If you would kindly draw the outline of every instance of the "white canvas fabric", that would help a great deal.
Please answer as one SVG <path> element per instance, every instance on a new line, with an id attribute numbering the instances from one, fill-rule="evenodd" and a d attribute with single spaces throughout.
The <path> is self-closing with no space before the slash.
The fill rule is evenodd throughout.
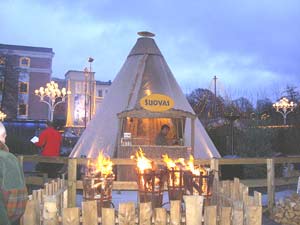
<path id="1" fill-rule="evenodd" d="M 149 90 L 153 93 L 166 95 L 174 99 L 175 104 L 173 109 L 177 109 L 190 112 L 195 114 L 178 84 L 175 79 L 165 60 L 155 42 L 153 38 L 141 37 L 137 41 L 127 58 L 119 73 L 117 75 L 110 88 L 109 92 L 104 99 L 103 103 L 87 126 L 71 153 L 70 157 L 79 157 L 83 155 L 87 157 L 97 157 L 101 150 L 112 157 L 115 155 L 116 147 L 116 141 L 118 130 L 118 121 L 117 114 L 125 110 L 140 109 L 139 100 L 144 97 Z M 199 120 L 197 118 L 195 126 L 195 147 L 194 154 L 195 158 L 201 158 L 206 159 L 214 157 L 220 157 L 219 153 Z M 185 134 L 186 146 L 190 145 L 191 137 L 191 120 L 186 120 Z"/>

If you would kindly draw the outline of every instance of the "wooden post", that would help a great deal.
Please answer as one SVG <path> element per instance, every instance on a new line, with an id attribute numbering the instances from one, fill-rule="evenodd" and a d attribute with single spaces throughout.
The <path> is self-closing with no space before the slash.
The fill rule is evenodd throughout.
<path id="1" fill-rule="evenodd" d="M 76 205 L 76 190 L 77 172 L 77 159 L 75 158 L 69 158 L 68 161 L 68 207 L 75 207 Z"/>
<path id="2" fill-rule="evenodd" d="M 203 205 L 204 197 L 202 196 L 183 196 L 186 208 L 186 225 L 202 225 L 202 217 Z"/>
<path id="3" fill-rule="evenodd" d="M 120 203 L 119 206 L 119 216 L 118 214 L 119 221 L 119 225 L 133 225 L 137 224 L 135 222 L 136 219 L 135 214 L 135 204 L 133 202 L 130 202 L 126 203 Z"/>
<path id="4" fill-rule="evenodd" d="M 231 225 L 231 218 L 232 208 L 230 207 L 221 207 L 220 224 L 221 225 Z"/>
<path id="5" fill-rule="evenodd" d="M 217 225 L 217 206 L 206 206 L 205 208 L 204 221 L 204 225 Z"/>
<path id="6" fill-rule="evenodd" d="M 260 206 L 246 206 L 245 209 L 245 215 L 244 213 L 245 219 L 245 225 L 261 225 L 262 223 L 262 207 Z"/>
<path id="7" fill-rule="evenodd" d="M 82 225 L 98 225 L 98 217 L 97 204 L 96 200 L 92 200 L 94 201 L 88 201 L 82 202 Z"/>
<path id="8" fill-rule="evenodd" d="M 254 205 L 257 206 L 262 206 L 262 197 L 260 192 L 254 191 Z"/>
<path id="9" fill-rule="evenodd" d="M 267 180 L 268 202 L 268 210 L 270 214 L 272 214 L 273 208 L 275 201 L 275 174 L 274 159 L 267 159 Z"/>
<path id="10" fill-rule="evenodd" d="M 23 164 L 24 156 L 22 155 L 20 155 L 17 157 L 22 168 L 23 168 Z"/>
<path id="11" fill-rule="evenodd" d="M 167 225 L 167 216 L 166 209 L 162 208 L 155 208 L 155 215 L 154 224 L 157 225 Z"/>
<path id="12" fill-rule="evenodd" d="M 175 225 L 180 225 L 181 223 L 181 201 L 179 200 L 173 200 L 175 201 L 170 201 L 170 224 Z"/>
<path id="13" fill-rule="evenodd" d="M 112 225 L 116 224 L 115 219 L 115 210 L 112 208 L 102 208 L 102 225 Z"/>
<path id="14" fill-rule="evenodd" d="M 43 224 L 46 225 L 57 225 L 59 224 L 58 219 L 57 213 L 58 211 L 56 203 L 56 199 L 55 196 L 45 196 L 44 199 L 43 217 Z"/>
<path id="15" fill-rule="evenodd" d="M 40 208 L 39 204 L 37 200 L 29 200 L 27 203 L 26 207 L 25 212 L 21 219 L 21 224 L 24 225 L 39 225 L 40 223 Z"/>
<path id="16" fill-rule="evenodd" d="M 140 203 L 139 206 L 139 224 L 142 225 L 151 225 L 152 211 L 152 209 L 151 202 L 147 202 L 145 203 Z"/>
<path id="17" fill-rule="evenodd" d="M 194 156 L 195 144 L 195 118 L 191 118 L 191 149 L 192 147 L 191 152 L 192 156 Z"/>
<path id="18" fill-rule="evenodd" d="M 64 211 L 63 212 L 62 225 L 80 225 L 80 209 L 78 208 L 66 208 L 62 210 Z"/>

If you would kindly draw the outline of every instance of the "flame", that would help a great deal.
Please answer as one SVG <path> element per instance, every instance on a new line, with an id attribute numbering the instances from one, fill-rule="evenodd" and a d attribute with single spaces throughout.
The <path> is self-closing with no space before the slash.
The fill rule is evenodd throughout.
<path id="1" fill-rule="evenodd" d="M 145 170 L 150 169 L 152 170 L 153 168 L 153 162 L 147 158 L 146 159 L 145 154 L 141 148 L 136 152 L 135 156 L 131 156 L 131 159 L 135 159 L 137 162 L 137 167 L 140 173 L 143 174 L 144 174 Z"/>
<path id="2" fill-rule="evenodd" d="M 166 155 L 162 155 L 163 160 L 166 164 L 167 168 L 170 170 L 174 170 L 173 172 L 175 176 L 171 177 L 169 177 L 170 181 L 171 184 L 172 182 L 172 185 L 179 186 L 180 184 L 180 173 L 175 171 L 181 170 L 186 171 L 191 171 L 192 174 L 196 176 L 201 176 L 199 175 L 205 176 L 209 175 L 209 170 L 208 170 L 202 166 L 195 166 L 194 163 L 194 158 L 191 154 L 189 159 L 186 163 L 183 158 L 179 158 L 175 160 L 169 158 L 167 154 Z M 202 179 L 202 184 L 201 189 L 202 193 L 206 193 L 208 188 L 207 179 Z"/>
<path id="3" fill-rule="evenodd" d="M 113 164 L 109 157 L 104 155 L 102 151 L 101 151 L 97 159 L 96 163 L 91 163 L 93 162 L 88 161 L 88 168 L 92 171 L 91 173 L 96 176 L 105 177 L 107 177 L 113 174 Z"/>

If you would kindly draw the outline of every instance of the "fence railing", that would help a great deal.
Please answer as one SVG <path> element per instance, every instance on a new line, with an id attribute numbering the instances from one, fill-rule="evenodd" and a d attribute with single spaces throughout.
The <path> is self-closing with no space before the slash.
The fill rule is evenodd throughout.
<path id="1" fill-rule="evenodd" d="M 275 202 L 275 186 L 278 185 L 297 184 L 298 177 L 282 178 L 275 178 L 275 164 L 300 163 L 300 157 L 285 157 L 283 158 L 256 158 L 220 159 L 205 160 L 199 159 L 195 159 L 195 164 L 208 165 L 214 164 L 214 168 L 219 171 L 221 165 L 262 165 L 266 166 L 266 179 L 253 179 L 241 180 L 241 182 L 249 187 L 267 187 L 268 199 L 268 209 L 271 213 Z M 87 165 L 88 160 L 93 160 L 95 159 L 79 158 L 55 157 L 43 157 L 35 155 L 20 155 L 18 157 L 21 163 L 26 162 L 36 162 L 59 163 L 67 165 L 67 169 L 68 177 L 67 181 L 68 191 L 68 207 L 75 207 L 76 201 L 76 189 L 82 189 L 82 181 L 77 179 L 77 165 Z M 114 181 L 113 186 L 113 190 L 137 190 L 138 188 L 137 183 L 132 181 Z M 26 184 L 43 185 L 45 182 L 45 178 L 31 175 L 26 177 Z M 129 159 L 111 159 L 114 165 L 118 166 L 121 165 L 135 165 L 136 161 Z M 162 165 L 165 163 L 160 159 L 153 159 L 157 164 Z"/>

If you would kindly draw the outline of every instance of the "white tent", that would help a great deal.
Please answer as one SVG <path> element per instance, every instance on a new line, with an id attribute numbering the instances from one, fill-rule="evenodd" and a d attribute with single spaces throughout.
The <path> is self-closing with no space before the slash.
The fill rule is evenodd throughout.
<path id="1" fill-rule="evenodd" d="M 140 37 L 137 41 L 127 58 L 119 73 L 117 75 L 110 88 L 109 92 L 106 96 L 101 106 L 87 126 L 85 130 L 71 153 L 70 157 L 79 157 L 83 155 L 87 157 L 96 157 L 101 150 L 113 157 L 116 153 L 118 128 L 118 119 L 117 114 L 127 110 L 140 109 L 139 100 L 145 96 L 147 92 L 163 94 L 168 96 L 175 100 L 174 109 L 185 111 L 195 114 L 178 84 L 175 79 L 165 60 L 155 42 L 153 38 L 147 37 Z M 197 118 L 195 122 L 194 153 L 195 158 L 201 158 L 205 159 L 215 157 L 221 157 L 202 125 Z M 186 122 L 184 136 L 187 146 L 191 144 L 191 122 Z"/>

